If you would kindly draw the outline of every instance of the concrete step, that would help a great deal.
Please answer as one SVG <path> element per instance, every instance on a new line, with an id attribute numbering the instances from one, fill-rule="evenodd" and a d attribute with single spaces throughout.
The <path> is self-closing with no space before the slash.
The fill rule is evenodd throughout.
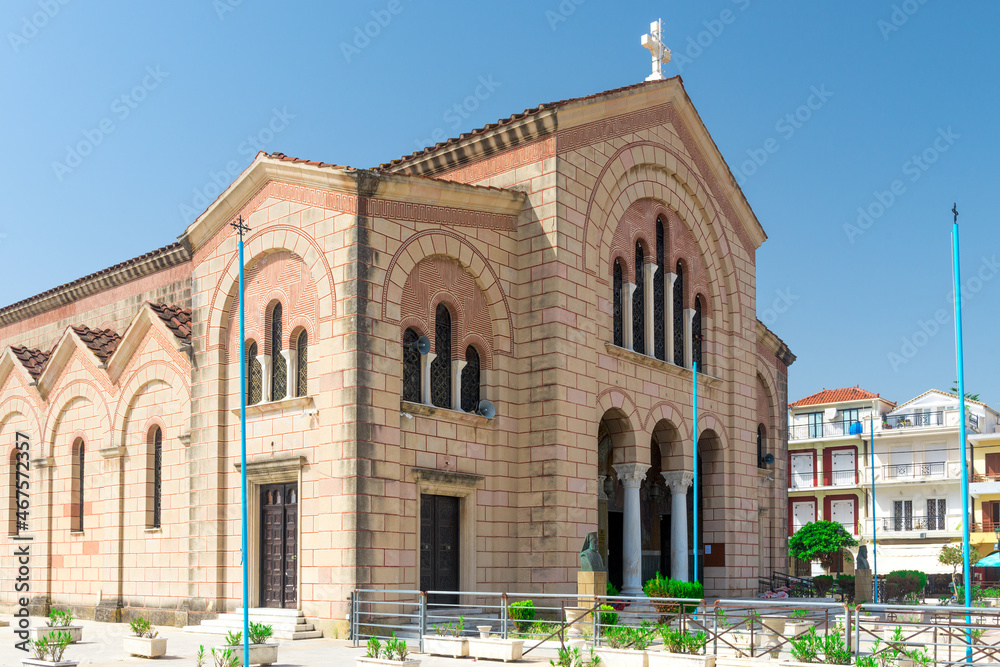
<path id="1" fill-rule="evenodd" d="M 306 624 L 307 622 L 304 615 L 296 616 L 281 616 L 259 615 L 250 613 L 249 616 L 250 621 L 258 623 L 265 622 L 269 624 L 284 624 L 289 625 Z M 235 622 L 242 625 L 243 619 L 242 614 L 226 613 L 218 614 L 217 618 L 211 620 L 219 620 L 227 622 Z"/>
<path id="2" fill-rule="evenodd" d="M 254 608 L 248 610 L 248 616 L 251 623 L 264 623 L 272 626 L 273 637 L 277 639 L 297 640 L 322 637 L 322 632 L 315 630 L 313 625 L 308 623 L 301 611 L 296 609 Z M 183 629 L 189 632 L 219 635 L 224 635 L 231 631 L 243 631 L 243 613 L 224 613 L 213 619 L 208 619 L 195 626 L 187 626 Z"/>
<path id="3" fill-rule="evenodd" d="M 302 623 L 298 624 L 294 623 L 268 623 L 272 628 L 275 633 L 280 632 L 294 633 L 295 632 L 311 631 L 315 628 L 312 624 Z M 228 630 L 234 630 L 238 631 L 242 629 L 242 620 L 211 619 L 203 621 L 200 627 L 219 627 Z M 252 621 L 256 623 L 261 621 Z"/>
<path id="4" fill-rule="evenodd" d="M 293 632 L 289 631 L 280 631 L 276 629 L 272 635 L 274 639 L 292 640 L 292 641 L 305 639 L 322 638 L 322 632 L 317 630 L 302 630 Z M 185 626 L 183 631 L 194 633 L 224 636 L 230 631 L 238 631 L 242 628 L 234 626 L 229 627 L 219 626 L 198 625 L 196 626 Z"/>

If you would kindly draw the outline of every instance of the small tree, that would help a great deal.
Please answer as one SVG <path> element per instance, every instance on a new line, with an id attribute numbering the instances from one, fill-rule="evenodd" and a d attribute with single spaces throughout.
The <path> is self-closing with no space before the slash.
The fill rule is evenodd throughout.
<path id="1" fill-rule="evenodd" d="M 958 583 L 957 576 L 959 567 L 964 567 L 964 559 L 962 547 L 959 545 L 944 545 L 941 550 L 938 557 L 939 563 L 952 566 L 952 581 L 954 590 L 958 590 Z M 982 558 L 977 550 L 970 549 L 970 567 L 976 564 Z"/>
<path id="2" fill-rule="evenodd" d="M 817 561 L 828 571 L 832 570 L 844 548 L 857 545 L 857 541 L 846 530 L 840 523 L 828 521 L 820 521 L 808 524 L 801 528 L 790 537 L 788 542 L 790 555 L 797 559 L 809 562 Z"/>

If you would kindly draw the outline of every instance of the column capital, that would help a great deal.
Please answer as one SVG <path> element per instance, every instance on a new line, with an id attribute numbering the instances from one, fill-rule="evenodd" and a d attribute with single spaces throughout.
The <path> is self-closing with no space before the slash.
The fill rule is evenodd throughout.
<path id="1" fill-rule="evenodd" d="M 651 466 L 647 464 L 634 463 L 628 464 L 620 464 L 611 466 L 615 471 L 618 478 L 626 488 L 638 488 Z"/>
<path id="2" fill-rule="evenodd" d="M 602 500 L 607 501 L 608 497 L 605 492 L 604 489 L 605 480 L 607 479 L 607 475 L 599 475 L 597 488 L 598 500 Z"/>
<path id="3" fill-rule="evenodd" d="M 693 483 L 693 472 L 689 471 L 670 471 L 661 473 L 667 485 L 670 489 L 672 493 L 684 493 Z"/>

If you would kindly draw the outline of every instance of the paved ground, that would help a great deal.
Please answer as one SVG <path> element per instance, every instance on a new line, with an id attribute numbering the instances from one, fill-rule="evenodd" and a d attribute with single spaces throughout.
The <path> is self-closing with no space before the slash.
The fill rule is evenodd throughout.
<path id="1" fill-rule="evenodd" d="M 109 624 L 83 620 L 76 622 L 84 627 L 83 642 L 70 646 L 64 658 L 97 667 L 144 665 L 148 667 L 194 667 L 199 645 L 205 645 L 207 654 L 210 647 L 220 645 L 222 636 L 188 633 L 178 628 L 158 626 L 159 636 L 168 638 L 167 655 L 154 661 L 126 656 L 122 649 L 122 640 L 129 632 L 127 624 Z M 329 639 L 286 641 L 279 640 L 279 660 L 274 667 L 330 667 L 351 666 L 355 664 L 354 658 L 364 653 L 364 649 L 352 647 L 349 641 Z M 12 627 L 0 628 L 0 667 L 20 667 L 20 659 L 32 656 L 17 649 L 13 645 L 20 640 L 14 635 Z M 460 665 L 468 666 L 474 661 L 468 658 L 459 660 L 417 654 L 423 667 L 450 667 Z M 542 651 L 537 657 L 534 652 L 519 664 L 547 664 L 554 651 Z M 42 625 L 42 619 L 33 617 L 31 625 Z M 503 665 L 499 662 L 485 661 L 481 664 Z M 210 657 L 204 667 L 213 667 Z M 3 620 L 11 620 L 9 616 L 2 616 Z"/>

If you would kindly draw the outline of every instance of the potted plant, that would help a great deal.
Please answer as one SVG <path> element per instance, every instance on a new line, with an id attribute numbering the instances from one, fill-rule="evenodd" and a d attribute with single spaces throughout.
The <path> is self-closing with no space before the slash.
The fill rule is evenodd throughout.
<path id="1" fill-rule="evenodd" d="M 601 658 L 596 655 L 593 648 L 590 648 L 589 657 L 585 657 L 578 646 L 567 647 L 563 645 L 557 649 L 557 657 L 550 660 L 550 667 L 598 667 L 601 663 Z"/>
<path id="2" fill-rule="evenodd" d="M 406 641 L 397 639 L 394 633 L 383 645 L 377 637 L 370 638 L 366 645 L 366 655 L 356 657 L 356 665 L 390 665 L 401 667 L 419 665 L 420 661 L 408 657 Z"/>
<path id="3" fill-rule="evenodd" d="M 54 630 L 69 633 L 71 639 L 71 643 L 76 643 L 82 640 L 82 633 L 83 627 L 78 625 L 71 625 L 74 618 L 73 614 L 70 610 L 62 611 L 54 609 L 50 611 L 46 625 L 29 629 L 31 639 L 36 640 L 40 639 Z"/>
<path id="4" fill-rule="evenodd" d="M 167 639 L 158 637 L 158 631 L 154 630 L 150 622 L 141 615 L 129 623 L 133 636 L 124 637 L 124 649 L 127 655 L 149 658 L 156 658 L 166 654 Z"/>
<path id="5" fill-rule="evenodd" d="M 24 658 L 21 662 L 24 666 L 47 667 L 76 667 L 79 663 L 75 661 L 64 661 L 63 656 L 66 649 L 72 642 L 71 635 L 65 631 L 53 631 L 30 642 L 33 658 Z"/>
<path id="6" fill-rule="evenodd" d="M 605 629 L 603 639 L 605 646 L 598 647 L 595 651 L 606 667 L 648 667 L 649 662 L 647 651 L 653 640 L 657 629 L 646 620 L 639 627 L 621 626 L 613 626 Z"/>
<path id="7" fill-rule="evenodd" d="M 476 626 L 480 631 L 480 637 L 469 638 L 469 654 L 476 659 L 489 659 L 507 662 L 521 659 L 523 651 L 524 639 L 504 639 L 500 637 L 490 637 L 489 634 L 492 626 Z"/>
<path id="8" fill-rule="evenodd" d="M 434 625 L 436 634 L 432 635 L 424 635 L 424 648 L 427 653 L 435 655 L 449 656 L 455 658 L 469 656 L 469 640 L 462 637 L 465 627 L 464 615 L 457 622 L 438 625 Z"/>
<path id="9" fill-rule="evenodd" d="M 250 622 L 249 627 L 249 665 L 269 665 L 277 662 L 278 647 L 277 643 L 267 643 L 273 633 L 273 629 L 271 625 Z M 217 665 L 221 664 L 226 667 L 243 665 L 243 632 L 227 632 L 225 645 L 211 651 Z M 226 656 L 228 651 L 229 656 L 235 656 L 235 662 L 220 662 L 220 656 Z"/>
<path id="10" fill-rule="evenodd" d="M 786 621 L 785 626 L 785 631 L 789 638 L 794 638 L 808 630 L 808 628 L 813 627 L 814 623 L 806 620 L 809 612 L 805 609 L 797 609 L 790 613 L 791 621 Z"/>
<path id="11" fill-rule="evenodd" d="M 659 633 L 664 645 L 664 651 L 648 651 L 648 667 L 715 667 L 716 656 L 712 654 L 704 654 L 707 636 L 703 630 L 695 633 L 681 629 L 675 629 L 668 626 L 659 626 Z"/>
<path id="12" fill-rule="evenodd" d="M 851 655 L 845 642 L 843 625 L 838 624 L 833 631 L 829 631 L 822 635 L 818 634 L 815 627 L 810 628 L 806 633 L 790 641 L 792 661 L 781 661 L 781 667 L 799 667 L 819 663 L 838 665 L 847 665 L 851 663 Z"/>

